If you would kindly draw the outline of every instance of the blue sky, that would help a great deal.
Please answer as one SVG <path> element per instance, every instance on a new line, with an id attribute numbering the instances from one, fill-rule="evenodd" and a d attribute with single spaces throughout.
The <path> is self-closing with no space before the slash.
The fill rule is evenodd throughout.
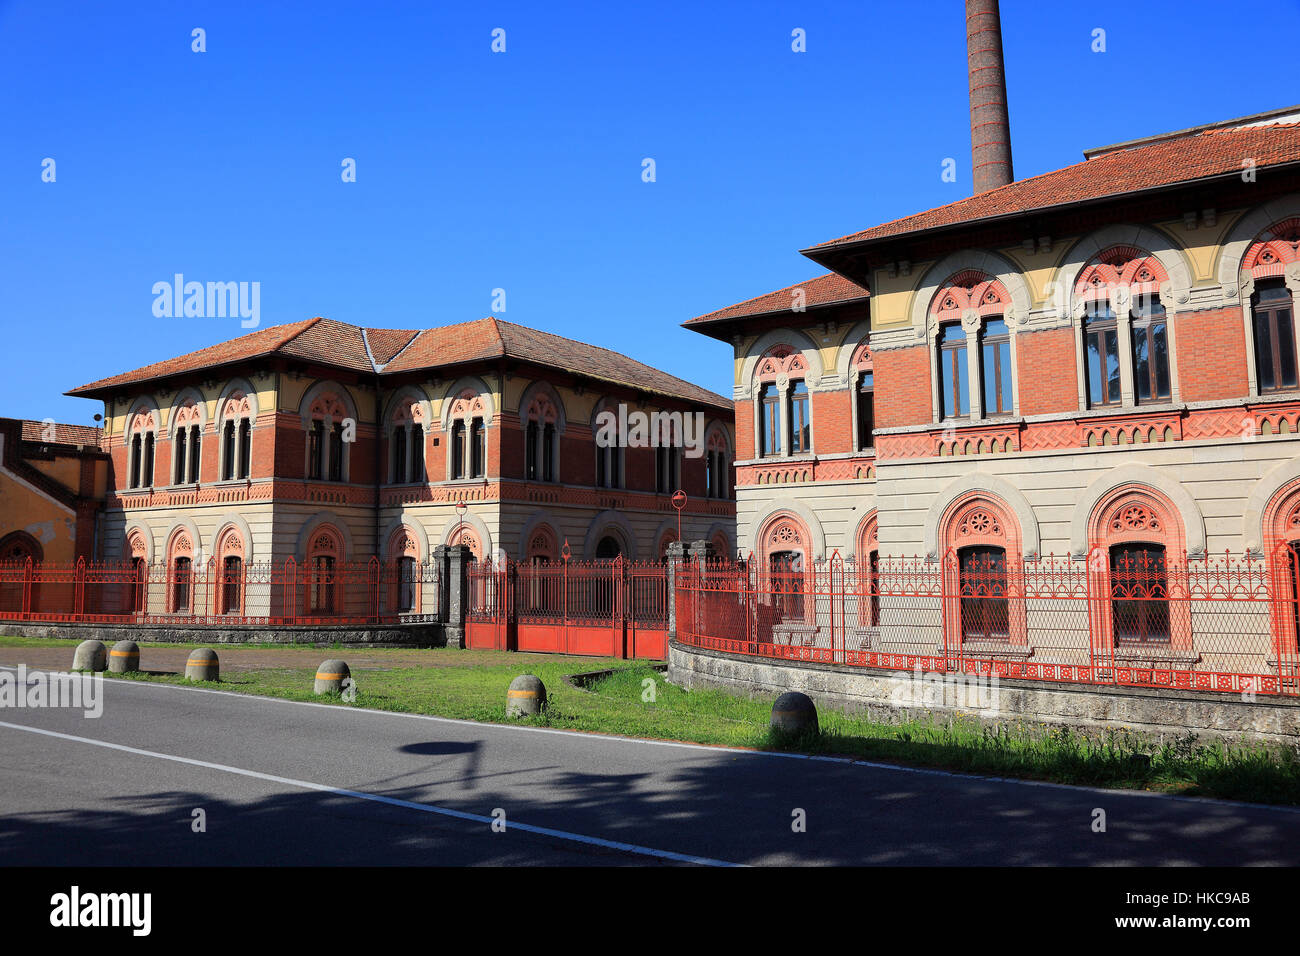
<path id="1" fill-rule="evenodd" d="M 242 334 L 238 318 L 155 318 L 152 286 L 181 272 L 190 280 L 260 282 L 262 326 L 322 315 L 372 327 L 418 328 L 490 315 L 493 289 L 506 289 L 505 319 L 618 350 L 725 394 L 730 388 L 730 347 L 678 328 L 685 319 L 820 273 L 797 249 L 970 194 L 964 18 L 962 3 L 520 3 L 106 3 L 0 0 L 0 319 L 7 358 L 0 380 L 0 415 L 89 423 L 99 403 L 61 397 L 67 388 Z M 1272 3 L 1263 15 L 1225 16 L 1220 3 L 1049 3 L 1004 0 L 1002 10 L 1016 174 L 1026 177 L 1078 161 L 1084 148 L 1298 103 L 1300 91 L 1271 48 L 1300 32 L 1300 3 Z M 342 159 L 356 159 L 357 182 L 341 182 Z M 958 161 L 957 183 L 940 181 L 947 156 Z M 506 29 L 506 53 L 491 52 L 491 31 Z M 790 51 L 794 28 L 806 30 L 807 53 Z M 56 160 L 56 182 L 41 182 L 42 160 Z M 190 50 L 195 27 L 206 30 L 206 53 Z M 1106 30 L 1106 53 L 1091 52 L 1095 28 Z M 656 162 L 657 182 L 641 181 L 645 157 Z"/>

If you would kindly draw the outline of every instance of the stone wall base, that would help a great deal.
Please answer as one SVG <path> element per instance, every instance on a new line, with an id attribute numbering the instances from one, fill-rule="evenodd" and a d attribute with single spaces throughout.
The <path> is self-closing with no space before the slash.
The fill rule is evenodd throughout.
<path id="1" fill-rule="evenodd" d="M 443 624 L 426 622 L 390 625 L 316 625 L 272 626 L 250 625 L 212 626 L 171 626 L 93 623 L 18 623 L 0 622 L 0 634 L 27 637 L 76 640 L 98 640 L 108 643 L 124 640 L 167 643 L 228 644 L 248 643 L 273 645 L 304 644 L 323 646 L 338 644 L 356 647 L 375 647 L 379 646 L 423 648 L 448 646 L 447 635 Z"/>
<path id="2" fill-rule="evenodd" d="M 892 698 L 900 682 L 898 672 L 816 663 L 755 658 L 683 645 L 674 640 L 668 646 L 668 681 L 686 689 L 709 688 L 766 696 L 793 690 L 808 694 L 820 707 L 829 706 L 887 724 L 961 715 L 977 719 L 989 727 L 1041 722 L 1091 733 L 1122 728 L 1146 734 L 1159 743 L 1192 735 L 1202 740 L 1253 741 L 1300 746 L 1300 700 L 1260 695 L 1251 703 L 1234 694 L 1009 680 L 998 682 L 998 712 L 991 714 L 941 703 L 923 707 L 899 706 Z"/>

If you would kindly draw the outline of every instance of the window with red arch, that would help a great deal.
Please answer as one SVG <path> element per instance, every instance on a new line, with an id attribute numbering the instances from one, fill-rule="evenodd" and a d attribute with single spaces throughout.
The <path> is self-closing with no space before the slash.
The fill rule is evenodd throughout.
<path id="1" fill-rule="evenodd" d="M 464 545 L 470 549 L 474 561 L 483 561 L 483 547 L 477 531 L 471 526 L 466 524 L 461 524 L 454 529 L 448 537 L 448 546 Z"/>
<path id="2" fill-rule="evenodd" d="M 1098 253 L 1083 267 L 1073 289 L 1075 297 L 1083 303 L 1082 344 L 1088 406 L 1092 408 L 1122 405 L 1122 363 L 1132 370 L 1135 403 L 1167 402 L 1172 399 L 1171 355 L 1166 313 L 1160 299 L 1160 287 L 1170 279 L 1159 259 L 1143 249 L 1127 245 L 1115 245 Z M 1126 351 L 1122 345 L 1126 336 L 1130 342 Z"/>
<path id="3" fill-rule="evenodd" d="M 332 391 L 324 391 L 313 400 L 307 412 L 308 432 L 306 473 L 309 480 L 343 482 L 349 479 L 349 448 L 354 439 L 355 421 L 350 418 L 347 405 L 339 394 Z"/>
<path id="4" fill-rule="evenodd" d="M 425 451 L 426 423 L 423 403 L 416 400 L 402 400 L 395 403 L 389 415 L 390 483 L 416 483 L 424 481 L 426 476 Z"/>
<path id="5" fill-rule="evenodd" d="M 173 483 L 177 485 L 200 482 L 201 473 L 202 414 L 197 402 L 190 400 L 174 411 L 173 468 Z"/>
<path id="6" fill-rule="evenodd" d="M 862 343 L 855 351 L 850 364 L 851 387 L 854 398 L 854 416 L 856 451 L 871 451 L 874 447 L 875 416 L 874 399 L 874 368 L 873 357 L 867 343 Z"/>
<path id="7" fill-rule="evenodd" d="M 168 543 L 168 583 L 167 608 L 168 612 L 178 614 L 193 614 L 195 543 L 188 530 L 182 528 L 173 533 Z"/>
<path id="8" fill-rule="evenodd" d="M 1011 415 L 1014 410 L 1014 387 L 1011 358 L 1011 335 L 1005 319 L 1013 301 L 1001 280 L 979 270 L 965 270 L 953 276 L 940 287 L 931 304 L 929 321 L 937 330 L 936 349 L 939 416 L 942 420 L 967 418 L 978 408 L 985 417 Z M 972 382 L 969 355 L 972 344 L 967 325 L 973 322 L 971 328 L 975 337 L 977 367 Z"/>
<path id="9" fill-rule="evenodd" d="M 220 533 L 217 540 L 216 565 L 218 575 L 217 590 L 218 614 L 239 614 L 243 611 L 246 586 L 245 573 L 245 544 L 242 533 L 237 527 L 228 527 Z"/>
<path id="10" fill-rule="evenodd" d="M 525 466 L 526 478 L 531 481 L 554 482 L 558 480 L 558 441 L 559 413 L 551 399 L 546 394 L 537 394 L 530 402 L 523 417 L 525 424 Z"/>
<path id="11" fill-rule="evenodd" d="M 341 566 L 344 558 L 344 547 L 341 533 L 331 525 L 325 525 L 313 532 L 306 549 L 307 577 L 307 594 L 306 607 L 311 616 L 332 616 L 340 613 L 339 592 Z"/>
<path id="12" fill-rule="evenodd" d="M 1300 260 L 1300 216 L 1272 225 L 1248 250 L 1242 261 L 1242 273 L 1250 279 L 1251 330 L 1255 360 L 1257 389 L 1260 394 L 1295 390 L 1298 385 L 1298 372 L 1295 297 L 1285 278 L 1287 269 Z"/>
<path id="13" fill-rule="evenodd" d="M 801 520 L 789 514 L 777 514 L 765 524 L 759 538 L 761 562 L 760 574 L 766 575 L 768 592 L 774 607 L 785 621 L 809 621 L 813 612 L 813 601 L 804 599 L 810 587 L 812 569 L 809 532 Z"/>
<path id="14" fill-rule="evenodd" d="M 398 613 L 419 613 L 422 601 L 419 568 L 422 556 L 418 538 L 410 527 L 402 525 L 389 537 L 388 550 L 390 568 L 388 606 Z"/>
<path id="15" fill-rule="evenodd" d="M 728 497 L 730 485 L 730 449 L 726 434 L 722 428 L 716 427 L 710 431 L 706 444 L 706 497 L 722 499 Z"/>
<path id="16" fill-rule="evenodd" d="M 877 628 L 880 622 L 880 569 L 877 513 L 874 509 L 861 520 L 855 544 L 855 569 L 858 587 L 858 623 L 860 627 Z"/>
<path id="17" fill-rule="evenodd" d="M 1181 520 L 1174 506 L 1164 495 L 1145 486 L 1128 485 L 1112 491 L 1097 504 L 1089 522 L 1089 536 L 1092 543 L 1088 569 L 1109 603 L 1106 614 L 1093 615 L 1092 626 L 1100 643 L 1122 653 L 1124 649 L 1160 647 L 1189 652 L 1192 648 L 1190 605 L 1187 598 L 1185 539 Z"/>
<path id="18" fill-rule="evenodd" d="M 461 392 L 453 402 L 449 414 L 450 441 L 449 454 L 449 475 L 452 479 L 481 478 L 485 476 L 486 460 L 486 440 L 485 405 L 482 395 L 470 389 Z"/>
<path id="19" fill-rule="evenodd" d="M 140 409 L 129 417 L 127 425 L 126 436 L 128 452 L 128 464 L 127 475 L 129 488 L 153 487 L 154 481 L 154 467 L 157 420 L 155 413 L 148 409 Z"/>
<path id="20" fill-rule="evenodd" d="M 558 558 L 558 537 L 549 524 L 539 524 L 529 533 L 525 554 L 525 560 L 528 564 L 539 565 L 554 563 Z"/>
<path id="21" fill-rule="evenodd" d="M 945 638 L 949 645 L 1005 645 L 1009 648 L 1028 648 L 1027 618 L 1022 579 L 1021 538 L 1019 524 L 1013 512 L 1001 499 L 985 492 L 970 492 L 951 504 L 941 522 L 939 539 L 944 550 L 945 606 L 944 618 Z"/>
<path id="22" fill-rule="evenodd" d="M 768 349 L 760 358 L 754 371 L 755 407 L 755 420 L 757 424 L 759 457 L 767 457 L 810 453 L 812 449 L 812 436 L 808 387 L 806 381 L 808 362 L 801 352 L 788 344 L 781 344 Z"/>
<path id="23" fill-rule="evenodd" d="M 235 391 L 224 402 L 218 420 L 222 423 L 220 436 L 221 480 L 247 479 L 251 473 L 251 442 L 252 410 L 251 401 L 243 391 Z"/>

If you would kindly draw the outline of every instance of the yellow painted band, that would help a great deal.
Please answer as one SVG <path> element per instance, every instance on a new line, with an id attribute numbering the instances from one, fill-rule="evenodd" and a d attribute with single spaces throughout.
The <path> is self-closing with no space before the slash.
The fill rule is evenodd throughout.
<path id="1" fill-rule="evenodd" d="M 327 673 L 317 672 L 315 676 L 316 680 L 335 680 L 340 679 L 345 676 L 343 673 Z"/>
<path id="2" fill-rule="evenodd" d="M 513 690 L 508 690 L 508 697 L 515 698 L 534 698 L 538 696 L 537 691 L 527 690 Z"/>
<path id="3" fill-rule="evenodd" d="M 138 657 L 140 651 L 124 651 L 112 650 L 109 656 L 120 657 Z"/>

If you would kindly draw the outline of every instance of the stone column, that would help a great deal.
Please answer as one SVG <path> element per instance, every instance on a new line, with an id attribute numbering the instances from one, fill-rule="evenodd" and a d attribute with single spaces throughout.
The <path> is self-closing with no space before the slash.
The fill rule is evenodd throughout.
<path id="1" fill-rule="evenodd" d="M 435 561 L 439 570 L 439 614 L 443 627 L 447 647 L 465 647 L 465 623 L 469 602 L 468 569 L 473 557 L 471 549 L 463 545 L 439 546 L 434 549 Z"/>
<path id="2" fill-rule="evenodd" d="M 685 547 L 681 541 L 673 541 L 667 546 L 665 568 L 667 592 L 667 638 L 669 642 L 675 640 L 677 635 L 676 588 L 675 584 L 677 570 L 685 564 L 686 558 Z"/>

